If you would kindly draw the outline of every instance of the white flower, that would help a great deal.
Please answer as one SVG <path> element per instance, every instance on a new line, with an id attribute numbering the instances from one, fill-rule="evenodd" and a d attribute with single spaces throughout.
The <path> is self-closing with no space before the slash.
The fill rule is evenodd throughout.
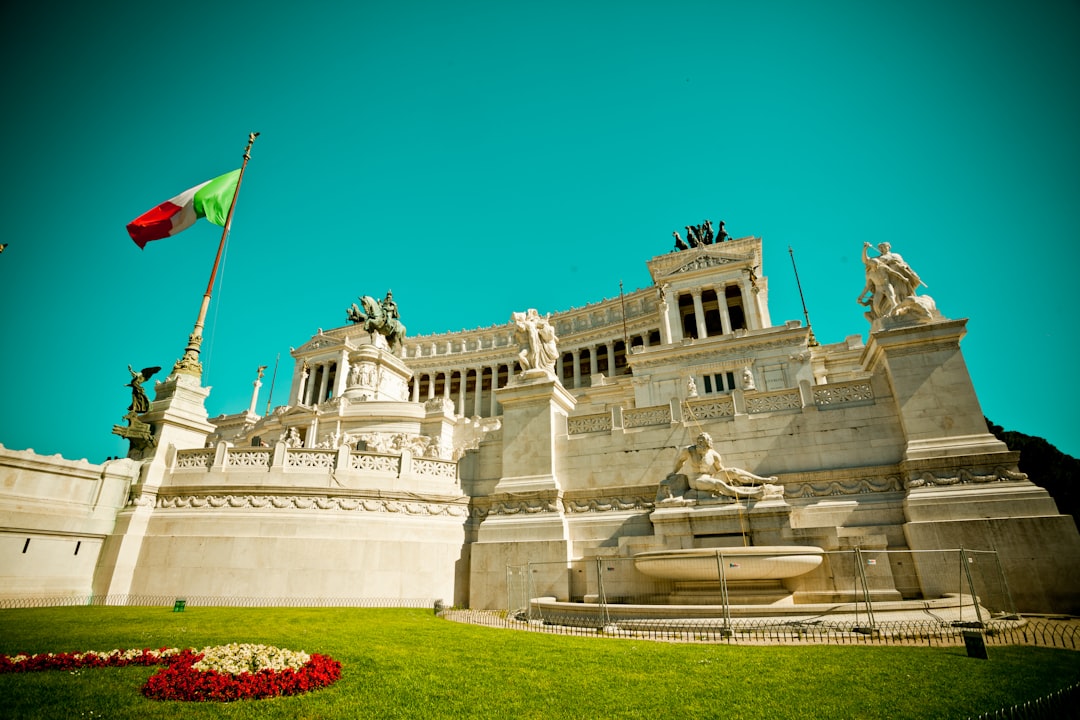
<path id="1" fill-rule="evenodd" d="M 199 652 L 204 656 L 191 667 L 197 671 L 213 670 L 223 674 L 238 675 L 245 672 L 254 674 L 262 670 L 271 670 L 277 672 L 287 669 L 300 670 L 311 658 L 306 652 L 289 650 L 265 645 L 232 643 L 228 645 L 205 647 Z"/>

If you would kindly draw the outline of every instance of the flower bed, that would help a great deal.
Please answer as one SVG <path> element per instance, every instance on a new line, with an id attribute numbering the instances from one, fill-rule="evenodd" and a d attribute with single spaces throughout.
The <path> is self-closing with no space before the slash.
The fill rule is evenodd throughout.
<path id="1" fill-rule="evenodd" d="M 293 695 L 328 686 L 340 678 L 341 663 L 326 656 L 282 649 L 271 646 L 233 644 L 222 646 L 206 647 L 201 650 L 166 648 L 158 650 L 115 650 L 103 653 L 92 651 L 81 653 L 46 653 L 31 655 L 0 656 L 0 673 L 52 670 L 74 670 L 80 668 L 166 665 L 148 679 L 142 690 L 143 694 L 152 699 L 186 701 L 227 701 Z"/>
<path id="2" fill-rule="evenodd" d="M 105 652 L 90 651 L 79 653 L 42 653 L 33 655 L 21 654 L 10 656 L 0 654 L 0 673 L 30 672 L 46 670 L 73 670 L 85 668 L 108 667 L 122 667 L 131 665 L 152 666 L 166 663 L 168 659 L 182 652 L 178 648 L 162 648 L 158 650 L 124 650 L 116 649 Z"/>

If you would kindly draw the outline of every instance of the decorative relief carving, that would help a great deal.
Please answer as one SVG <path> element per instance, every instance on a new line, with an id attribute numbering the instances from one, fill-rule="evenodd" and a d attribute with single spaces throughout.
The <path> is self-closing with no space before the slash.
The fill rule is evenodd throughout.
<path id="1" fill-rule="evenodd" d="M 655 506 L 650 498 L 640 497 L 610 497 L 582 499 L 570 499 L 564 500 L 563 505 L 565 512 L 576 513 L 619 511 L 640 510 L 645 511 L 652 510 Z"/>
<path id="2" fill-rule="evenodd" d="M 819 482 L 785 483 L 785 496 L 792 498 L 824 497 L 900 491 L 902 487 L 901 479 L 895 475 L 886 477 L 864 478 L 849 480 Z"/>
<path id="3" fill-rule="evenodd" d="M 457 464 L 452 462 L 417 458 L 413 460 L 413 470 L 418 475 L 455 480 L 457 475 Z"/>
<path id="4" fill-rule="evenodd" d="M 840 383 L 813 386 L 813 396 L 815 404 L 819 406 L 830 406 L 859 401 L 873 400 L 874 397 L 870 382 L 866 381 L 858 381 L 858 382 Z"/>
<path id="5" fill-rule="evenodd" d="M 454 410 L 454 402 L 448 398 L 440 397 L 436 397 L 427 400 L 424 405 L 427 412 L 438 411 L 453 414 Z"/>
<path id="6" fill-rule="evenodd" d="M 717 399 L 687 403 L 693 417 L 698 420 L 702 420 L 726 418 L 734 417 L 734 404 L 730 396 Z"/>
<path id="7" fill-rule="evenodd" d="M 747 412 L 751 414 L 792 409 L 801 409 L 801 399 L 798 390 L 786 390 L 770 393 L 764 393 L 746 396 Z"/>
<path id="8" fill-rule="evenodd" d="M 133 494 L 129 500 L 129 504 L 142 507 L 154 507 L 156 495 L 153 493 L 140 493 L 138 494 Z"/>
<path id="9" fill-rule="evenodd" d="M 375 471 L 391 472 L 397 474 L 400 467 L 400 456 L 381 455 L 366 453 L 354 453 L 350 454 L 350 469 L 354 470 Z"/>
<path id="10" fill-rule="evenodd" d="M 285 467 L 296 468 L 325 469 L 334 469 L 336 461 L 336 452 L 321 450 L 287 449 L 285 457 Z"/>
<path id="11" fill-rule="evenodd" d="M 568 434 L 579 434 L 595 432 L 609 432 L 612 428 L 611 413 L 597 413 L 568 418 Z"/>
<path id="12" fill-rule="evenodd" d="M 264 510 L 271 508 L 284 510 L 368 512 L 390 512 L 413 516 L 440 516 L 463 517 L 469 512 L 465 504 L 416 501 L 405 501 L 377 498 L 282 496 L 228 495 L 179 495 L 158 497 L 156 507 L 164 509 L 218 509 L 222 508 L 239 509 L 257 509 Z"/>
<path id="13" fill-rule="evenodd" d="M 666 405 L 646 408 L 623 410 L 623 427 L 628 428 L 667 424 L 671 423 L 671 411 L 670 406 Z"/>
<path id="14" fill-rule="evenodd" d="M 216 451 L 213 449 L 187 449 L 177 451 L 175 469 L 180 470 L 187 470 L 191 469 L 208 470 L 212 465 Z"/>
<path id="15" fill-rule="evenodd" d="M 946 486 L 961 484 L 978 484 L 994 482 L 1021 481 L 1029 480 L 1027 474 L 1009 469 L 1003 466 L 998 466 L 989 473 L 978 473 L 970 468 L 965 468 L 958 471 L 956 475 L 948 476 L 940 476 L 933 472 L 927 471 L 912 477 L 903 486 L 908 489 L 923 487 Z"/>
<path id="16" fill-rule="evenodd" d="M 740 259 L 736 259 L 725 257 L 719 257 L 705 254 L 697 257 L 672 271 L 672 275 L 694 271 L 698 270 L 743 261 Z"/>
<path id="17" fill-rule="evenodd" d="M 500 515 L 534 514 L 548 512 L 557 512 L 561 509 L 555 497 L 550 499 L 510 500 L 492 502 L 486 510 L 481 510 L 484 516 Z"/>
<path id="18" fill-rule="evenodd" d="M 251 449 L 241 450 L 229 449 L 226 456 L 226 465 L 231 468 L 269 468 L 271 463 L 271 451 L 268 449 Z"/>

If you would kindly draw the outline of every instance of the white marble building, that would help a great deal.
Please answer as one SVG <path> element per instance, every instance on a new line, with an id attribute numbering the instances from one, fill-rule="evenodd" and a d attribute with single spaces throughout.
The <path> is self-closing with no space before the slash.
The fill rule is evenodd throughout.
<path id="1" fill-rule="evenodd" d="M 548 561 L 536 592 L 563 600 L 581 600 L 595 591 L 577 570 L 600 557 L 627 557 L 653 549 L 721 546 L 736 533 L 729 498 L 680 497 L 661 503 L 657 495 L 679 452 L 701 432 L 709 432 L 726 466 L 756 474 L 783 488 L 779 498 L 746 503 L 757 524 L 752 543 L 909 551 L 960 547 L 996 550 L 1020 611 L 1080 612 L 1080 534 L 1044 490 L 1016 470 L 1017 455 L 989 434 L 959 346 L 967 321 L 948 319 L 895 270 L 908 267 L 886 247 L 867 262 L 870 333 L 823 345 L 798 321 L 772 325 L 759 238 L 747 237 L 661 255 L 647 262 L 655 286 L 544 317 L 558 339 L 538 350 L 512 322 L 486 328 L 406 339 L 395 355 L 382 338 L 352 324 L 318 333 L 295 350 L 289 401 L 264 418 L 248 410 L 208 420 L 198 380 L 175 374 L 159 384 L 145 420 L 157 428 L 157 447 L 145 457 L 92 466 L 0 448 L 0 595 L 245 596 L 285 602 L 306 598 L 432 598 L 475 607 L 506 607 L 507 566 Z M 912 561 L 877 569 L 883 593 L 906 597 L 932 593 Z M 840 596 L 826 573 L 795 587 L 806 599 Z M 648 577 L 626 579 L 647 592 Z M 553 345 L 552 361 L 538 359 Z"/>

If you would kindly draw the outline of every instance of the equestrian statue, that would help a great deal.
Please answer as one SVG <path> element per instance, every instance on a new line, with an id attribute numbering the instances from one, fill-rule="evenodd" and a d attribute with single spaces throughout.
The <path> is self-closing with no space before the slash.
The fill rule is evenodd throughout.
<path id="1" fill-rule="evenodd" d="M 378 333 L 384 336 L 392 352 L 397 352 L 397 348 L 401 346 L 406 335 L 406 328 L 400 321 L 397 306 L 393 299 L 392 292 L 388 291 L 385 299 L 381 301 L 369 296 L 363 296 L 359 297 L 362 309 L 354 302 L 347 311 L 347 319 L 354 324 L 363 324 L 363 329 L 372 334 Z"/>

